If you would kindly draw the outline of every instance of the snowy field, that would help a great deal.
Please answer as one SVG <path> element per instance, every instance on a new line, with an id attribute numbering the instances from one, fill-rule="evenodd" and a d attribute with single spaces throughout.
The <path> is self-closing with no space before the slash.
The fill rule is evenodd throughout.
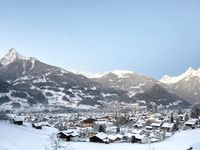
<path id="1" fill-rule="evenodd" d="M 56 130 L 52 128 L 47 127 L 41 130 L 37 130 L 32 128 L 29 126 L 18 126 L 3 122 L 0 122 L 0 150 L 47 150 L 48 147 L 50 147 L 50 139 L 49 137 L 51 134 L 56 132 Z M 170 138 L 162 142 L 158 143 L 151 144 L 150 147 L 151 150 L 186 150 L 188 147 L 193 146 L 195 150 L 200 150 L 200 129 L 197 129 L 193 130 L 181 131 Z M 133 144 L 129 143 L 119 144 L 105 144 L 87 143 L 83 143 L 79 142 L 79 143 L 72 142 L 70 143 L 64 142 L 69 147 L 65 150 L 69 149 L 72 150 L 88 150 L 92 149 L 99 150 L 134 150 L 132 149 L 139 150 L 149 150 L 149 145 L 147 144 Z"/>

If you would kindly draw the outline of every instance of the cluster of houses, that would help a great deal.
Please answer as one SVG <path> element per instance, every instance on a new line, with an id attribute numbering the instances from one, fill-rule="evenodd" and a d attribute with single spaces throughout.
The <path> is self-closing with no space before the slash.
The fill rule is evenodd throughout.
<path id="1" fill-rule="evenodd" d="M 168 137 L 172 136 L 176 131 L 181 130 L 191 129 L 198 128 L 200 123 L 200 118 L 196 119 L 187 117 L 189 116 L 185 113 L 181 114 L 176 112 L 170 113 L 161 113 L 140 112 L 132 114 L 103 114 L 105 113 L 83 114 L 78 113 L 70 114 L 45 114 L 41 113 L 35 114 L 23 114 L 12 117 L 12 122 L 17 125 L 21 125 L 25 122 L 31 123 L 33 128 L 37 129 L 41 129 L 45 126 L 49 126 L 57 128 L 59 131 L 56 135 L 61 139 L 67 141 L 95 142 L 102 143 L 115 143 L 120 142 L 143 143 L 156 142 L 164 140 Z"/>

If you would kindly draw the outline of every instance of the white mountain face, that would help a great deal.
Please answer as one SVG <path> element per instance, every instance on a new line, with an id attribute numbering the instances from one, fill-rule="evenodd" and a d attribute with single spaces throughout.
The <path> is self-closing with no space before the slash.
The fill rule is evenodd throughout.
<path id="1" fill-rule="evenodd" d="M 182 74 L 176 77 L 173 77 L 165 76 L 159 81 L 161 82 L 167 85 L 167 86 L 171 91 L 175 93 L 182 98 L 186 99 L 188 102 L 193 103 L 199 103 L 200 101 L 200 68 L 198 69 L 194 69 L 190 67 L 187 71 Z"/>
<path id="2" fill-rule="evenodd" d="M 11 48 L 5 56 L 1 59 L 0 60 L 0 64 L 3 66 L 5 66 L 13 62 L 18 59 L 27 60 L 34 59 L 30 57 L 25 57 L 20 54 L 13 48 Z"/>
<path id="3" fill-rule="evenodd" d="M 76 74 L 82 75 L 88 78 L 99 78 L 103 75 L 101 74 L 97 74 L 84 71 L 79 72 L 75 71 L 72 72 Z"/>
<path id="4" fill-rule="evenodd" d="M 166 75 L 159 81 L 166 84 L 174 84 L 184 79 L 186 81 L 188 81 L 190 78 L 195 77 L 199 77 L 200 79 L 200 68 L 198 69 L 193 69 L 191 66 L 190 69 L 189 67 L 187 71 L 186 69 L 186 72 L 180 75 L 175 77 L 171 77 L 167 75 Z"/>
<path id="5" fill-rule="evenodd" d="M 88 78 L 100 78 L 110 73 L 117 75 L 118 78 L 127 78 L 125 77 L 129 74 L 133 74 L 134 72 L 133 71 L 123 70 L 115 70 L 113 71 L 109 71 L 102 74 L 92 73 L 91 73 L 84 71 L 78 72 L 74 72 L 74 73 L 83 75 L 87 77 Z"/>
<path id="6" fill-rule="evenodd" d="M 129 75 L 135 73 L 133 71 L 121 70 L 113 70 L 115 71 L 108 72 L 102 75 L 103 76 L 110 73 L 114 74 L 118 76 L 118 78 L 126 78 L 128 74 Z"/>

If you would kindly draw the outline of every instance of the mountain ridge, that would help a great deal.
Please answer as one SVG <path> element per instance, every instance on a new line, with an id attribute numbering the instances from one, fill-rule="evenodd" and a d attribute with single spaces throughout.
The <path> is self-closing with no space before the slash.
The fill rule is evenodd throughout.
<path id="1" fill-rule="evenodd" d="M 25 107 L 29 107 L 37 104 L 48 105 L 53 107 L 57 106 L 77 108 L 83 107 L 88 109 L 91 108 L 103 107 L 110 103 L 114 101 L 133 102 L 135 98 L 134 96 L 139 93 L 141 94 L 152 89 L 156 85 L 162 86 L 162 83 L 155 79 L 132 71 L 120 70 L 116 70 L 107 72 L 95 78 L 88 78 L 84 75 L 71 72 L 58 67 L 43 63 L 36 59 L 32 57 L 26 57 L 21 55 L 14 49 L 10 49 L 6 55 L 0 61 L 0 80 L 6 81 L 1 84 L 8 82 L 9 86 L 9 92 L 5 93 L 0 93 L 0 97 L 2 97 L 5 99 L 2 107 L 9 108 L 22 106 Z M 176 99 L 175 94 L 167 93 L 172 99 Z M 169 100 L 163 104 L 170 105 L 168 104 L 172 102 Z M 146 100 L 149 103 L 150 100 L 147 97 Z M 180 100 L 184 101 L 184 98 L 180 99 Z M 156 101 L 153 98 L 152 101 Z"/>

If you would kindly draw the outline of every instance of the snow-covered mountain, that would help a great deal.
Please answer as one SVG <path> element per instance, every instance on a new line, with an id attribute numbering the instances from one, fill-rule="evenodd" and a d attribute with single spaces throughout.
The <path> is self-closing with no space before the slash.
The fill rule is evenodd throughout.
<path id="1" fill-rule="evenodd" d="M 129 98 L 133 101 L 141 100 L 146 102 L 147 106 L 149 106 L 153 103 L 164 108 L 178 108 L 184 107 L 190 105 L 182 98 L 181 98 L 175 94 L 170 92 L 165 87 L 164 88 L 162 83 L 161 83 L 157 80 L 147 76 L 133 72 L 134 71 L 114 70 L 116 71 L 107 72 L 97 78 L 93 78 L 92 80 L 101 84 L 105 86 L 111 87 L 122 90 L 127 91 L 128 93 Z"/>
<path id="2" fill-rule="evenodd" d="M 182 74 L 176 77 L 165 76 L 159 81 L 167 85 L 171 90 L 172 91 L 181 97 L 187 100 L 191 103 L 193 103 L 200 102 L 200 68 L 198 69 L 194 69 L 190 67 Z"/>
<path id="3" fill-rule="evenodd" d="M 17 106 L 29 107 L 35 104 L 39 104 L 55 106 L 60 106 L 71 107 L 78 108 L 76 107 L 90 108 L 88 106 L 96 107 L 97 106 L 101 106 L 108 101 L 119 100 L 123 99 L 128 100 L 127 92 L 125 91 L 104 86 L 89 79 L 82 75 L 78 75 L 60 68 L 43 63 L 36 59 L 31 57 L 25 57 L 21 55 L 12 48 L 0 61 L 0 78 L 8 82 L 11 86 L 9 92 L 5 93 L 0 93 L 0 97 L 6 98 L 6 102 L 2 104 L 3 108 L 10 108 Z"/>
<path id="4" fill-rule="evenodd" d="M 93 81 L 97 82 L 106 86 L 107 86 L 123 90 L 128 91 L 128 94 L 130 98 L 134 96 L 137 93 L 141 93 L 150 88 L 155 84 L 160 82 L 150 77 L 145 76 L 141 74 L 135 73 L 131 71 L 117 70 L 114 71 L 108 72 L 102 75 L 101 77 L 97 78 L 93 78 Z"/>
<path id="5" fill-rule="evenodd" d="M 190 104 L 187 102 L 182 98 L 181 98 L 175 94 L 170 93 L 167 89 L 164 88 L 160 85 L 156 84 L 153 86 L 148 90 L 147 90 L 143 93 L 137 93 L 134 97 L 135 100 L 145 100 L 145 103 L 146 101 L 148 107 L 151 108 L 155 106 L 159 107 L 163 109 L 164 108 L 177 108 L 175 109 L 186 107 Z"/>
<path id="6" fill-rule="evenodd" d="M 188 81 L 190 78 L 195 77 L 196 77 L 200 78 L 200 68 L 196 70 L 191 67 L 189 67 L 186 71 L 186 72 L 180 75 L 175 77 L 171 77 L 167 75 L 166 75 L 159 81 L 166 84 L 174 84 L 182 80 Z"/>
<path id="7" fill-rule="evenodd" d="M 82 75 L 88 78 L 99 78 L 104 75 L 101 74 L 92 73 L 84 71 L 76 72 L 78 71 L 73 71 L 73 73 L 77 74 Z"/>
<path id="8" fill-rule="evenodd" d="M 25 57 L 17 52 L 16 50 L 10 49 L 6 55 L 0 61 L 0 102 L 1 108 L 7 109 L 18 108 L 26 108 L 32 106 L 36 106 L 40 105 L 45 106 L 61 107 L 80 108 L 95 108 L 107 105 L 111 102 L 116 101 L 130 102 L 135 101 L 135 94 L 140 93 L 144 93 L 149 90 L 157 84 L 162 87 L 162 85 L 159 81 L 147 76 L 142 75 L 131 71 L 117 70 L 105 73 L 101 75 L 97 75 L 87 74 L 84 72 L 76 74 L 65 70 L 64 69 L 46 64 L 32 57 Z M 169 100 L 161 104 L 168 105 L 173 102 Z M 148 98 L 143 100 L 150 101 Z M 154 93 L 156 95 L 161 93 Z M 87 77 L 83 76 L 86 75 Z"/>

